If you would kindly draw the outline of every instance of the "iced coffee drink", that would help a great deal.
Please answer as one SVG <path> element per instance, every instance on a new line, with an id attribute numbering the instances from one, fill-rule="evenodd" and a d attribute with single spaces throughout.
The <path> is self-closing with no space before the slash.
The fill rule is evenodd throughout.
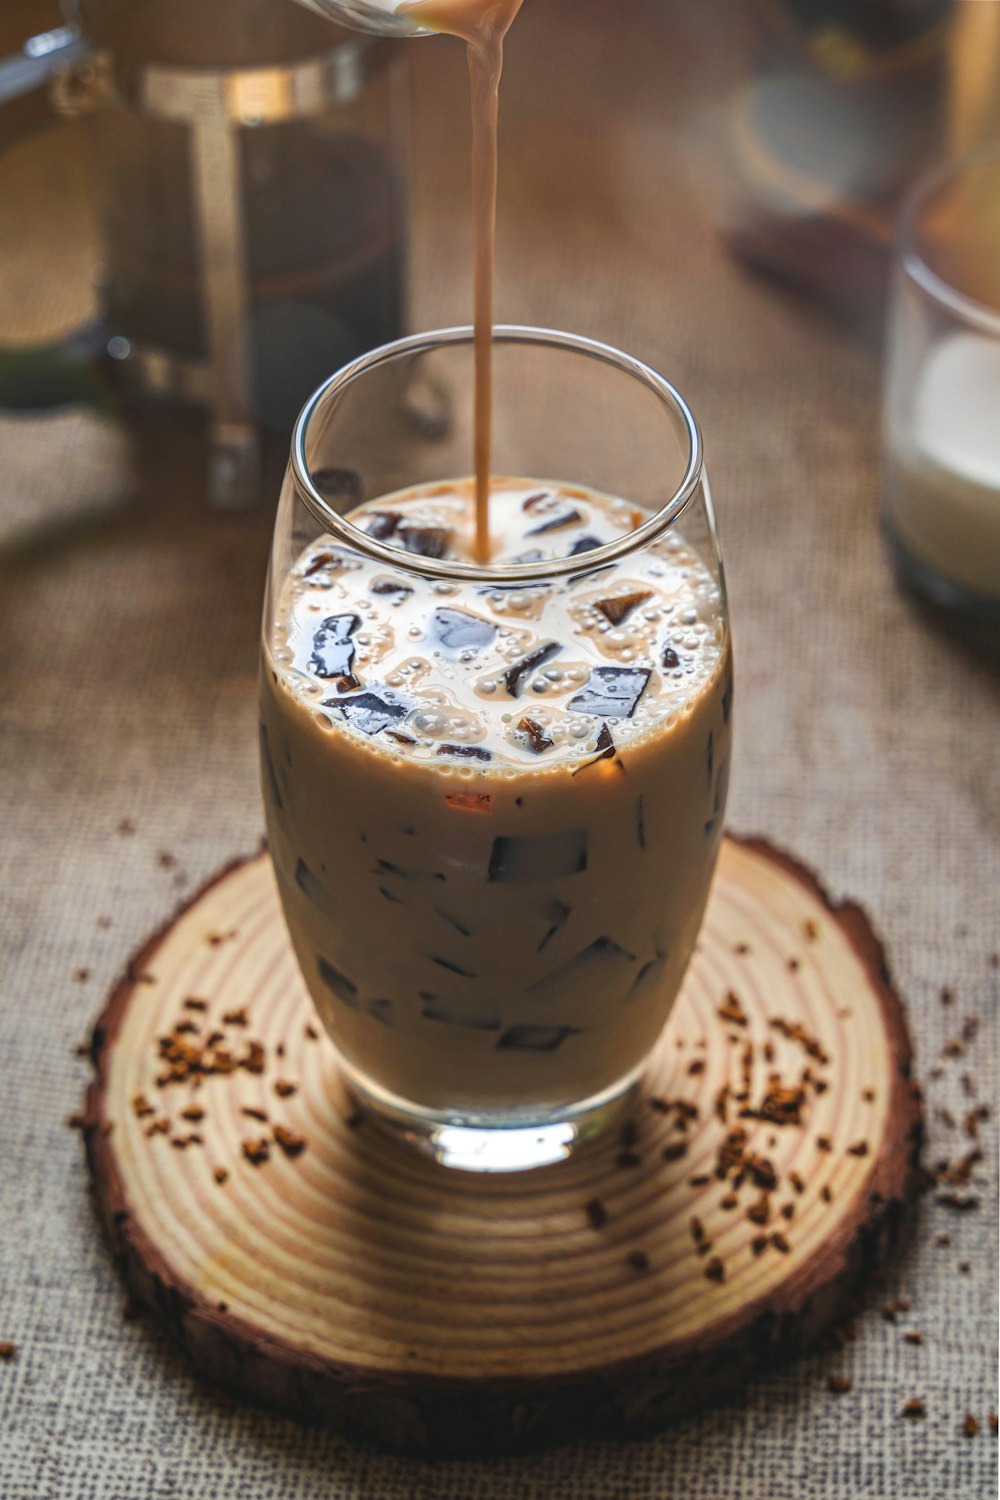
<path id="1" fill-rule="evenodd" d="M 721 837 L 730 760 L 732 683 L 728 628 L 717 574 L 676 529 L 596 570 L 587 560 L 599 546 L 628 532 L 644 517 L 623 501 L 573 486 L 494 478 L 490 493 L 491 566 L 571 557 L 580 569 L 518 585 L 422 576 L 407 565 L 416 558 L 469 559 L 474 551 L 474 486 L 471 482 L 417 487 L 357 506 L 348 519 L 399 552 L 391 569 L 327 534 L 307 544 L 271 592 L 262 675 L 261 753 L 270 846 L 289 931 L 309 991 L 359 1093 L 398 1111 L 498 1122 L 540 1119 L 628 1085 L 665 1023 L 695 942 Z"/>

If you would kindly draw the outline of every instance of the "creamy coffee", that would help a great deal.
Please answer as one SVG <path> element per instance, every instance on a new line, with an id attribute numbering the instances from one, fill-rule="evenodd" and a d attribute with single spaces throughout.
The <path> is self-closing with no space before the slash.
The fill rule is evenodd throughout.
<path id="1" fill-rule="evenodd" d="M 435 582 L 361 558 L 326 536 L 310 544 L 288 571 L 265 631 L 261 740 L 267 820 L 275 869 L 294 946 L 308 987 L 349 1068 L 400 1102 L 446 1111 L 543 1112 L 610 1090 L 640 1065 L 665 1022 L 696 939 L 720 839 L 730 757 L 732 684 L 729 639 L 719 586 L 701 558 L 676 532 L 610 566 L 587 573 L 587 552 L 634 527 L 640 517 L 627 503 L 571 486 L 493 478 L 490 527 L 496 560 L 510 562 L 579 555 L 581 572 L 529 586 Z M 405 552 L 468 560 L 474 551 L 473 482 L 417 487 L 359 506 L 353 523 Z"/>

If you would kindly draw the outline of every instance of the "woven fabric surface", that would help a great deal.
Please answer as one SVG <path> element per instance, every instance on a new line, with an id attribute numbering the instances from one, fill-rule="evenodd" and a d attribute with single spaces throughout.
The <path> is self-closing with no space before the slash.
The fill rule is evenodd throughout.
<path id="1" fill-rule="evenodd" d="M 0 1020 L 4 1146 L 0 1162 L 0 1338 L 17 1344 L 16 1359 L 0 1365 L 0 1500 L 310 1500 L 632 1500 L 683 1495 L 692 1500 L 926 1500 L 995 1494 L 997 1214 L 995 1120 L 982 1125 L 977 1210 L 959 1215 L 925 1198 L 914 1235 L 844 1351 L 797 1361 L 647 1443 L 580 1446 L 504 1462 L 421 1463 L 359 1450 L 342 1438 L 243 1408 L 204 1388 L 154 1325 L 123 1318 L 123 1291 L 92 1208 L 79 1142 L 63 1121 L 79 1104 L 88 1066 L 72 1054 L 127 956 L 187 892 L 262 836 L 254 737 L 256 652 L 271 510 L 223 519 L 206 508 L 190 424 L 154 422 L 137 445 L 113 421 L 72 409 L 54 416 L 0 416 L 0 827 Z M 634 4 L 635 17 L 615 36 L 603 5 L 528 0 L 507 51 L 497 316 L 576 329 L 626 347 L 665 371 L 688 396 L 703 427 L 723 539 L 736 633 L 738 746 L 729 822 L 785 845 L 819 872 L 832 892 L 862 901 L 882 935 L 908 1008 L 927 1102 L 931 1162 L 969 1149 L 960 1125 L 972 1103 L 998 1099 L 1000 820 L 1000 666 L 995 648 L 922 610 L 894 586 L 877 528 L 878 367 L 871 345 L 735 264 L 717 234 L 715 162 L 733 59 L 700 6 Z M 457 48 L 433 42 L 415 56 L 414 326 L 466 320 L 469 297 L 464 66 Z M 0 169 L 0 192 L 21 211 L 17 278 L 0 280 L 0 328 L 62 327 L 79 312 L 64 246 L 47 250 L 61 173 L 81 169 L 80 146 L 70 138 L 23 145 Z M 65 194 L 64 238 L 85 244 L 84 198 Z M 881 1304 L 904 1293 L 913 1307 L 893 1325 L 880 1315 Z M 942 1055 L 970 1016 L 979 1026 L 958 1057 Z M 927 1403 L 922 1422 L 899 1415 L 913 1395 Z M 853 1381 L 847 1395 L 827 1390 L 834 1371 Z M 977 1437 L 962 1435 L 967 1413 L 981 1421 Z"/>

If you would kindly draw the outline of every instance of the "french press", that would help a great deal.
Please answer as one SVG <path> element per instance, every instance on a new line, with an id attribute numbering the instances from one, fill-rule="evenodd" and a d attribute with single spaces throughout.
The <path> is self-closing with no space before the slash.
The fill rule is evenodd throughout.
<path id="1" fill-rule="evenodd" d="M 20 56 L 0 65 L 0 141 L 9 141 L 56 117 L 75 118 L 92 133 L 104 254 L 98 322 L 50 355 L 51 399 L 59 400 L 58 369 L 83 356 L 124 396 L 194 402 L 206 410 L 209 423 L 208 494 L 219 507 L 240 507 L 258 496 L 262 432 L 288 430 L 305 397 L 333 368 L 404 331 L 408 166 L 405 55 L 390 39 L 343 29 L 288 0 L 72 0 L 65 25 L 27 42 Z M 17 358 L 9 352 L 2 400 L 18 401 Z M 29 401 L 46 397 L 34 380 Z"/>

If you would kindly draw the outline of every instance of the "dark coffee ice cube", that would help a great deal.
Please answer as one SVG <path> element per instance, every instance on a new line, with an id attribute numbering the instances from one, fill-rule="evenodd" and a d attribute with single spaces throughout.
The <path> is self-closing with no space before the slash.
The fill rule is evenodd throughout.
<path id="1" fill-rule="evenodd" d="M 324 700 L 323 707 L 339 710 L 351 727 L 369 736 L 374 736 L 404 718 L 409 710 L 408 705 L 398 700 L 390 689 L 380 686 L 378 691 L 366 691 L 347 698 Z"/>
<path id="2" fill-rule="evenodd" d="M 528 537 L 551 532 L 582 521 L 583 517 L 577 509 L 571 509 L 559 513 L 529 530 L 525 533 Z"/>
<path id="3" fill-rule="evenodd" d="M 437 915 L 463 936 L 467 937 L 471 935 L 471 929 L 464 921 L 443 909 L 438 907 L 433 909 Z"/>
<path id="4" fill-rule="evenodd" d="M 644 799 L 641 794 L 637 799 L 636 810 L 636 834 L 638 844 L 641 850 L 646 850 L 646 837 L 645 818 Z"/>
<path id="5" fill-rule="evenodd" d="M 397 534 L 405 549 L 413 553 L 434 559 L 439 559 L 445 556 L 451 539 L 451 530 L 442 527 L 420 526 L 413 524 L 399 525 Z"/>
<path id="6" fill-rule="evenodd" d="M 567 555 L 572 556 L 580 555 L 590 550 L 593 550 L 603 545 L 600 539 L 588 534 L 585 534 L 577 539 L 569 550 Z"/>
<path id="7" fill-rule="evenodd" d="M 370 536 L 378 540 L 387 540 L 395 534 L 402 518 L 399 513 L 374 511 L 368 513 L 362 529 Z"/>
<path id="8" fill-rule="evenodd" d="M 488 881 L 493 882 L 526 882 L 558 879 L 582 872 L 587 868 L 587 837 L 585 829 L 573 829 L 552 833 L 503 836 L 494 839 L 488 870 Z"/>
<path id="9" fill-rule="evenodd" d="M 283 804 L 271 754 L 267 727 L 262 721 L 259 726 L 259 737 L 262 769 L 265 788 L 277 810 L 282 812 Z"/>
<path id="10" fill-rule="evenodd" d="M 501 1026 L 500 1019 L 489 1014 L 476 1013 L 470 1009 L 434 996 L 428 996 L 424 1000 L 421 1012 L 424 1018 L 449 1025 L 473 1030 L 488 1031 L 499 1031 Z"/>
<path id="11" fill-rule="evenodd" d="M 607 759 L 613 759 L 618 753 L 610 729 L 606 723 L 601 726 L 596 743 L 596 754 L 575 768 L 571 774 L 575 776 L 584 770 L 600 761 Z"/>
<path id="12" fill-rule="evenodd" d="M 535 994 L 560 986 L 579 971 L 586 970 L 588 986 L 597 982 L 595 975 L 600 974 L 603 983 L 613 984 L 617 974 L 623 974 L 636 960 L 636 956 L 609 937 L 602 935 L 559 967 L 528 987 L 528 991 Z"/>
<path id="13" fill-rule="evenodd" d="M 352 613 L 345 613 L 326 617 L 314 634 L 311 654 L 309 658 L 308 670 L 320 678 L 329 679 L 351 674 L 355 649 L 350 637 L 360 624 L 360 617 Z"/>
<path id="14" fill-rule="evenodd" d="M 317 955 L 317 966 L 320 977 L 329 990 L 343 1003 L 351 1009 L 358 1009 L 358 986 L 321 955 Z"/>
<path id="15" fill-rule="evenodd" d="M 400 578 L 381 576 L 373 581 L 369 586 L 369 591 L 378 596 L 391 595 L 401 596 L 410 594 L 414 591 L 409 584 Z"/>
<path id="16" fill-rule="evenodd" d="M 432 963 L 459 977 L 468 978 L 478 978 L 477 974 L 449 959 L 439 956 L 428 954 L 429 958 Z"/>
<path id="17" fill-rule="evenodd" d="M 724 805 L 728 789 L 730 770 L 730 759 L 727 754 L 718 767 L 713 802 L 713 812 L 719 813 Z"/>
<path id="18" fill-rule="evenodd" d="M 636 975 L 626 996 L 626 1001 L 630 1001 L 643 990 L 659 983 L 662 977 L 666 962 L 665 957 L 659 955 L 644 963 Z"/>
<path id="19" fill-rule="evenodd" d="M 493 754 L 487 749 L 480 746 L 443 743 L 437 747 L 436 755 L 448 755 L 460 758 L 477 760 L 483 762 L 490 762 Z"/>
<path id="20" fill-rule="evenodd" d="M 601 611 L 612 625 L 617 626 L 627 619 L 636 607 L 652 596 L 650 591 L 636 591 L 626 595 L 609 597 L 595 602 L 595 608 Z"/>
<path id="21" fill-rule="evenodd" d="M 727 672 L 727 676 L 722 698 L 722 707 L 724 722 L 728 723 L 732 707 L 733 697 L 733 675 L 731 664 Z"/>
<path id="22" fill-rule="evenodd" d="M 450 653 L 457 653 L 469 649 L 480 649 L 490 644 L 496 633 L 496 626 L 489 621 L 464 610 L 446 607 L 438 607 L 432 613 L 428 635 Z"/>
<path id="23" fill-rule="evenodd" d="M 546 733 L 543 726 L 529 716 L 524 716 L 520 721 L 517 727 L 519 731 L 525 734 L 529 748 L 536 754 L 540 754 L 553 747 L 554 741 Z"/>
<path id="24" fill-rule="evenodd" d="M 518 696 L 523 678 L 532 671 L 549 660 L 562 649 L 562 643 L 551 641 L 543 644 L 511 665 L 504 674 L 504 681 L 508 694 L 514 697 Z"/>
<path id="25" fill-rule="evenodd" d="M 410 746 L 414 745 L 417 743 L 414 737 L 397 730 L 387 729 L 385 731 L 386 737 L 400 744 Z"/>
<path id="26" fill-rule="evenodd" d="M 649 669 L 620 667 L 600 667 L 593 669 L 586 687 L 569 702 L 570 709 L 608 718 L 624 718 L 632 716 L 651 675 Z"/>
<path id="27" fill-rule="evenodd" d="M 579 1034 L 580 1028 L 568 1026 L 521 1025 L 508 1028 L 498 1040 L 497 1047 L 503 1049 L 544 1052 L 555 1052 L 569 1036 Z"/>
<path id="28" fill-rule="evenodd" d="M 393 1025 L 392 1013 L 393 1003 L 391 999 L 385 998 L 378 998 L 366 1002 L 364 1009 L 369 1016 L 387 1026 Z"/>
<path id="29" fill-rule="evenodd" d="M 293 878 L 296 884 L 313 906 L 326 915 L 332 914 L 334 904 L 331 896 L 322 882 L 310 868 L 303 859 L 298 858 Z"/>
<path id="30" fill-rule="evenodd" d="M 303 572 L 303 577 L 310 577 L 330 566 L 336 560 L 334 554 L 330 552 L 323 552 L 313 558 Z"/>
<path id="31" fill-rule="evenodd" d="M 536 952 L 541 952 L 565 923 L 570 915 L 571 908 L 558 900 L 554 899 L 548 903 L 546 915 L 550 924 L 544 936 L 536 948 Z"/>
<path id="32" fill-rule="evenodd" d="M 312 471 L 310 475 L 313 485 L 325 499 L 344 508 L 350 508 L 361 503 L 364 498 L 364 486 L 361 477 L 355 470 L 339 467 L 326 466 Z"/>
<path id="33" fill-rule="evenodd" d="M 711 782 L 714 762 L 714 731 L 710 730 L 708 734 L 706 749 L 706 771 L 709 782 Z"/>
<path id="34" fill-rule="evenodd" d="M 680 663 L 679 657 L 675 649 L 672 646 L 668 645 L 664 647 L 662 658 L 662 663 L 664 670 L 673 670 L 679 667 Z"/>
<path id="35" fill-rule="evenodd" d="M 543 490 L 532 494 L 525 498 L 522 504 L 522 510 L 529 511 L 536 509 L 539 505 L 550 497 L 550 492 Z"/>

